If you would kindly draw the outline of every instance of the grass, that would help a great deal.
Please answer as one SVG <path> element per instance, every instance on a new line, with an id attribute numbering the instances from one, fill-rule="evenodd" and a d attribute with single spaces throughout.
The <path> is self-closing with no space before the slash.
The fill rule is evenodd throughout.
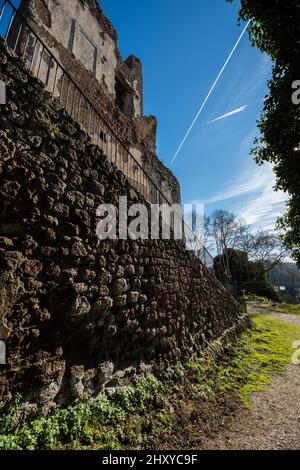
<path id="1" fill-rule="evenodd" d="M 271 300 L 266 297 L 262 296 L 260 296 L 253 294 L 249 294 L 249 293 L 244 295 L 244 298 L 246 302 L 254 301 L 259 302 L 265 302 L 269 304 L 272 302 Z"/>
<path id="2" fill-rule="evenodd" d="M 244 333 L 236 344 L 228 346 L 226 353 L 216 361 L 208 356 L 191 360 L 187 364 L 167 370 L 164 375 L 158 378 L 151 375 L 143 379 L 134 387 L 120 387 L 114 397 L 108 398 L 102 393 L 95 402 L 78 402 L 64 410 L 59 410 L 48 416 L 29 422 L 18 429 L 19 396 L 0 420 L 0 449 L 96 449 L 109 450 L 150 448 L 160 443 L 166 434 L 173 432 L 171 428 L 181 426 L 181 415 L 176 413 L 176 401 L 179 396 L 189 411 L 191 403 L 200 405 L 203 400 L 217 404 L 225 397 L 242 402 L 247 407 L 251 407 L 251 397 L 254 392 L 261 392 L 270 384 L 274 375 L 283 372 L 286 365 L 290 363 L 293 352 L 292 343 L 300 338 L 300 326 L 291 325 L 262 315 L 253 315 L 254 328 Z"/>
<path id="3" fill-rule="evenodd" d="M 265 307 L 266 307 L 275 312 L 286 314 L 296 315 L 300 315 L 300 304 L 293 304 L 282 302 L 274 302 L 269 299 L 266 298 L 253 295 L 246 295 L 244 297 L 247 303 L 248 302 L 255 302 L 258 306 Z M 255 311 L 255 306 L 253 308 Z"/>
<path id="4" fill-rule="evenodd" d="M 300 304 L 290 304 L 282 303 L 284 304 L 279 304 L 275 307 L 271 307 L 273 311 L 285 314 L 295 315 L 300 316 Z"/>
<path id="5" fill-rule="evenodd" d="M 245 333 L 242 337 L 237 346 L 233 360 L 227 364 L 221 364 L 217 372 L 217 381 L 220 389 L 230 393 L 237 394 L 245 406 L 250 407 L 252 404 L 251 399 L 252 393 L 264 391 L 268 385 L 272 383 L 272 376 L 282 372 L 287 365 L 291 363 L 292 355 L 294 351 L 292 347 L 293 342 L 300 339 L 300 326 L 293 325 L 268 317 L 261 315 L 253 315 L 253 319 L 255 327 L 253 331 Z"/>

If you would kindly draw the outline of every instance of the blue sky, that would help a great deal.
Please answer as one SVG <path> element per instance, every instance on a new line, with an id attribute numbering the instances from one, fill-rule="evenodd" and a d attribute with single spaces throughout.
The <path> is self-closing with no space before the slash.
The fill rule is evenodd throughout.
<path id="1" fill-rule="evenodd" d="M 248 154 L 257 131 L 256 121 L 259 117 L 267 90 L 267 80 L 272 76 L 270 59 L 251 47 L 247 33 L 243 38 L 189 137 L 172 166 L 171 160 L 216 77 L 242 31 L 243 26 L 238 27 L 237 22 L 239 3 L 229 4 L 224 0 L 143 0 L 101 0 L 100 4 L 118 31 L 120 50 L 124 58 L 133 53 L 142 60 L 144 75 L 144 113 L 158 117 L 158 154 L 162 161 L 173 170 L 180 182 L 183 202 L 198 201 L 205 204 L 206 213 L 211 213 L 214 209 L 221 208 L 233 211 L 256 227 L 273 228 L 277 216 L 283 211 L 285 195 L 273 191 L 275 180 L 272 170 L 269 166 L 258 167 Z M 245 110 L 232 116 L 208 125 L 203 124 L 220 116 L 247 105 Z"/>
<path id="2" fill-rule="evenodd" d="M 257 228 L 273 229 L 277 218 L 283 212 L 286 196 L 281 192 L 274 192 L 275 177 L 270 166 L 258 167 L 249 155 L 253 141 L 258 132 L 256 123 L 263 106 L 263 99 L 267 92 L 267 81 L 271 76 L 271 64 L 269 58 L 250 45 L 248 34 L 244 36 L 185 144 L 172 165 L 172 159 L 197 112 L 244 27 L 237 25 L 239 1 L 230 4 L 223 0 L 130 0 L 100 0 L 100 4 L 118 31 L 119 37 L 119 48 L 124 58 L 131 54 L 138 56 L 143 63 L 144 81 L 144 113 L 158 118 L 158 155 L 165 164 L 173 170 L 181 185 L 182 201 L 186 203 L 197 202 L 205 204 L 205 212 L 209 214 L 219 208 L 231 210 Z M 239 108 L 244 110 L 225 119 L 206 125 L 206 123 Z M 19 0 L 14 0 L 15 5 L 19 5 Z"/>

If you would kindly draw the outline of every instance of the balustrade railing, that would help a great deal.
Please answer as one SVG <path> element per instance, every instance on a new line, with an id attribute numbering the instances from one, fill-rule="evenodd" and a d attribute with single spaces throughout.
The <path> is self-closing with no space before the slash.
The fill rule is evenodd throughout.
<path id="1" fill-rule="evenodd" d="M 38 36 L 23 16 L 22 11 L 10 0 L 0 0 L 0 34 L 6 41 L 8 45 L 23 61 L 30 72 L 42 82 L 74 120 L 79 123 L 85 132 L 90 135 L 92 142 L 100 147 L 107 156 L 127 178 L 130 183 L 150 204 L 167 205 L 172 205 L 153 179 L 119 138 L 86 95 L 76 84 L 43 41 Z M 209 269 L 213 269 L 213 258 L 205 248 L 196 243 L 195 253 Z M 195 233 L 183 222 L 186 241 L 195 241 Z M 171 218 L 171 227 L 174 222 Z"/>

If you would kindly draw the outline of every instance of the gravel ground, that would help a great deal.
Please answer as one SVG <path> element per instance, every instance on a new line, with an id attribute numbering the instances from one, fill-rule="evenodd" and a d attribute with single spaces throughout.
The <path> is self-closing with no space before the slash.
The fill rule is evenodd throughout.
<path id="1" fill-rule="evenodd" d="M 289 323 L 297 325 L 300 325 L 300 316 L 291 315 L 289 314 L 285 314 L 277 312 L 271 312 L 269 313 L 265 313 L 265 315 L 271 316 L 276 319 Z"/>
<path id="2" fill-rule="evenodd" d="M 241 411 L 233 422 L 230 428 L 224 429 L 216 436 L 213 439 L 203 442 L 203 449 L 220 450 L 300 450 L 300 366 L 289 365 L 283 375 L 275 377 L 272 384 L 265 393 L 258 393 L 253 396 L 253 401 L 254 405 L 252 409 Z M 294 324 L 300 324 L 300 317 L 291 315 L 282 314 L 275 312 L 267 312 L 263 309 L 263 313 L 286 322 Z"/>
<path id="3" fill-rule="evenodd" d="M 230 429 L 224 430 L 216 437 L 203 443 L 203 449 L 218 450 L 300 450 L 300 367 L 290 365 L 284 375 L 276 377 L 272 384 L 266 392 L 255 394 L 253 398 L 254 407 L 250 410 L 245 410 L 240 413 L 233 423 Z"/>

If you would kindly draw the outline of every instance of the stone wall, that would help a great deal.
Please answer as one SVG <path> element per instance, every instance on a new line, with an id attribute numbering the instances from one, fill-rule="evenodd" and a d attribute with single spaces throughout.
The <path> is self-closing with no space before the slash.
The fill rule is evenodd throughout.
<path id="1" fill-rule="evenodd" d="M 171 171 L 159 160 L 156 154 L 156 132 L 157 126 L 153 124 L 153 117 L 143 116 L 143 80 L 142 65 L 139 59 L 131 55 L 124 61 L 118 49 L 118 39 L 116 31 L 101 9 L 96 0 L 50 0 L 46 6 L 45 0 L 21 0 L 21 10 L 31 27 L 47 46 L 55 57 L 79 87 L 91 101 L 99 113 L 104 117 L 116 134 L 131 152 L 134 157 L 146 170 L 159 186 L 171 203 L 180 203 L 180 190 L 178 181 Z M 40 71 L 40 51 L 33 47 L 34 40 L 28 41 L 28 32 L 26 28 L 21 34 L 19 51 L 22 56 L 26 47 L 26 55 L 29 63 L 36 63 L 36 69 Z M 51 70 L 45 70 L 45 76 L 50 75 L 49 81 L 51 85 Z M 57 88 L 53 93 L 59 92 L 61 84 L 58 79 Z M 122 101 L 124 109 L 119 108 Z M 15 45 L 15 36 L 11 42 Z M 53 66 L 52 75 L 56 74 Z M 36 58 L 32 60 L 33 51 Z M 48 68 L 48 60 L 44 66 Z M 149 155 L 149 145 L 152 151 Z M 81 41 L 79 37 L 86 38 Z M 13 31 L 18 29 L 16 25 Z M 147 134 L 147 142 L 144 141 Z"/>
<path id="2" fill-rule="evenodd" d="M 129 202 L 143 202 L 143 198 L 133 190 L 123 175 L 108 161 L 99 148 L 92 145 L 89 139 L 36 79 L 29 75 L 15 56 L 0 43 L 0 77 L 7 85 L 7 104 L 1 107 L 0 120 L 0 310 L 1 338 L 7 341 L 8 365 L 0 368 L 0 401 L 2 406 L 17 391 L 22 393 L 25 401 L 46 412 L 57 404 L 65 404 L 87 392 L 96 395 L 105 386 L 110 389 L 119 383 L 133 382 L 150 364 L 160 367 L 187 359 L 213 341 L 234 336 L 248 325 L 248 318 L 233 298 L 180 241 L 122 241 L 100 242 L 95 234 L 97 205 L 104 202 L 117 204 L 119 195 L 127 195 Z"/>

